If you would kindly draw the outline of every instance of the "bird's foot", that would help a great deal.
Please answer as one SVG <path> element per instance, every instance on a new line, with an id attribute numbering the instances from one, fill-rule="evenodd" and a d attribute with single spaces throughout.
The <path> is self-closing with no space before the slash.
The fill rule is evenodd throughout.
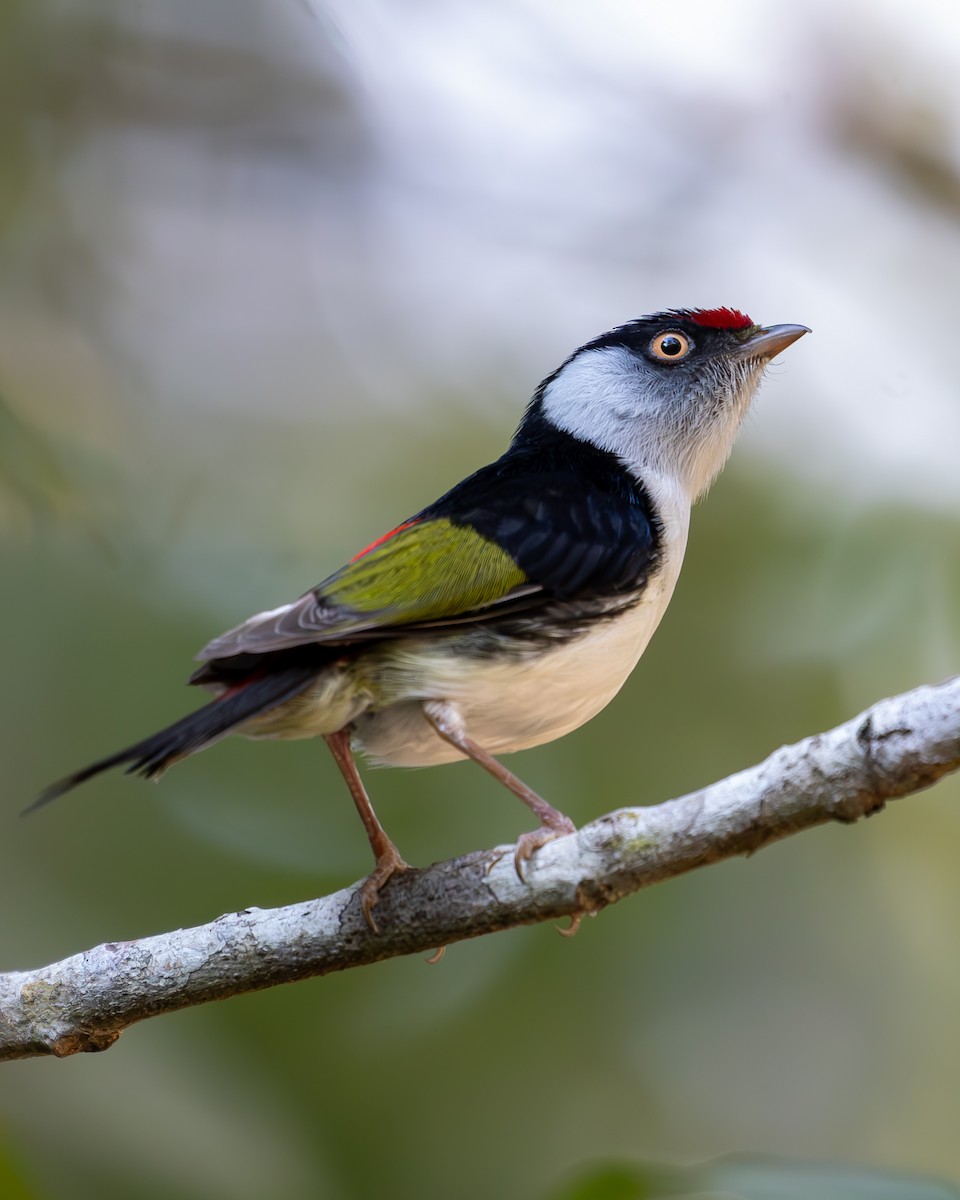
<path id="1" fill-rule="evenodd" d="M 387 845 L 377 857 L 374 869 L 360 887 L 361 908 L 366 924 L 372 933 L 379 934 L 379 928 L 372 914 L 372 909 L 378 901 L 380 891 L 394 874 L 408 869 L 408 865 L 402 858 L 392 842 L 387 841 Z"/>
<path id="2" fill-rule="evenodd" d="M 566 938 L 573 938 L 578 932 L 585 914 L 581 910 L 570 915 L 570 923 L 567 927 L 555 926 L 557 933 Z"/>
<path id="3" fill-rule="evenodd" d="M 521 881 L 525 882 L 524 873 L 524 864 L 529 861 L 534 853 L 544 845 L 553 840 L 576 832 L 576 827 L 572 821 L 563 814 L 551 808 L 548 813 L 541 813 L 543 822 L 539 828 L 521 835 L 517 842 L 514 857 L 515 870 Z M 541 800 L 545 808 L 549 807 Z"/>

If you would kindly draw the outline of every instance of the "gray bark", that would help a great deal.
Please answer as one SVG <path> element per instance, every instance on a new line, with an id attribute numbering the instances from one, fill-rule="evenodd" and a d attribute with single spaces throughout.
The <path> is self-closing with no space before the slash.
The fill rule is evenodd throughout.
<path id="1" fill-rule="evenodd" d="M 369 931 L 360 912 L 357 885 L 319 899 L 271 910 L 251 909 L 225 914 L 209 924 L 121 943 L 110 942 L 38 970 L 0 974 L 0 1059 L 106 1050 L 126 1027 L 146 1018 L 228 996 L 437 947 L 518 925 L 570 917 L 574 922 L 646 886 L 728 857 L 749 853 L 800 830 L 832 821 L 851 822 L 880 810 L 887 801 L 919 791 L 960 767 L 960 678 L 882 701 L 839 727 L 777 751 L 760 764 L 689 795 L 652 807 L 620 809 L 542 848 L 527 865 L 525 882 L 516 877 L 511 848 L 485 851 L 393 876 L 375 909 L 380 934 Z"/>

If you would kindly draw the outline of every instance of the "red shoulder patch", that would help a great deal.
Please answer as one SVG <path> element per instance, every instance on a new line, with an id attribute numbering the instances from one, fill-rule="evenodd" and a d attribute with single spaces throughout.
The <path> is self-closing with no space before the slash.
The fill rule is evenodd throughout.
<path id="1" fill-rule="evenodd" d="M 418 519 L 412 519 L 403 523 L 397 527 L 381 536 L 357 553 L 350 561 L 354 563 L 380 546 L 399 533 L 419 523 Z"/>
<path id="2" fill-rule="evenodd" d="M 743 329 L 751 327 L 754 323 L 750 317 L 738 310 L 724 307 L 713 309 L 696 309 L 689 312 L 689 319 L 696 324 L 716 329 Z"/>

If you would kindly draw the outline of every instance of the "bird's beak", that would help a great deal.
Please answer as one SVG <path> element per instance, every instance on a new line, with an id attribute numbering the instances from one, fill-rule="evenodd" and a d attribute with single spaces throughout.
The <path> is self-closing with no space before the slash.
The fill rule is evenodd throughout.
<path id="1" fill-rule="evenodd" d="M 742 344 L 737 352 L 739 357 L 770 359 L 788 347 L 805 334 L 811 332 L 809 328 L 801 325 L 781 324 L 761 329 Z"/>

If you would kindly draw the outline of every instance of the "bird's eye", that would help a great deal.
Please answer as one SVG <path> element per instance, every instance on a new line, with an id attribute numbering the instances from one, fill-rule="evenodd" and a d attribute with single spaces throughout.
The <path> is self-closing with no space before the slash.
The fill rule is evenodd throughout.
<path id="1" fill-rule="evenodd" d="M 666 331 L 660 333 L 653 338 L 649 347 L 650 352 L 655 358 L 669 362 L 679 361 L 687 356 L 691 348 L 690 340 L 681 333 L 674 331 Z"/>

